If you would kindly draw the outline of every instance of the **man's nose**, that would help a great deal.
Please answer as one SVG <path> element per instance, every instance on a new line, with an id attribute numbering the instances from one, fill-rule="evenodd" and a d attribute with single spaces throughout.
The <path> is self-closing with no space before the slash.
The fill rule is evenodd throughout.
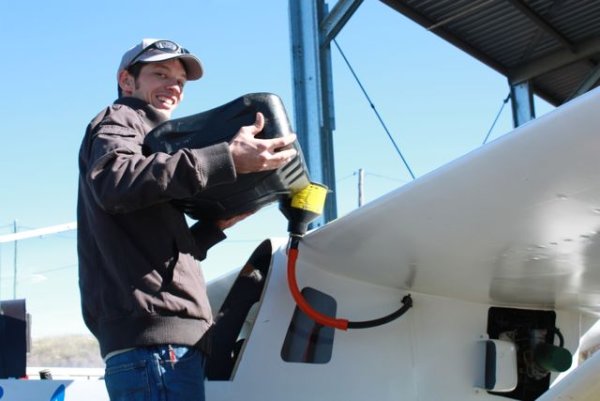
<path id="1" fill-rule="evenodd" d="M 168 81 L 167 86 L 171 91 L 175 91 L 178 93 L 180 93 L 182 91 L 182 87 L 178 80 L 176 79 L 172 79 Z"/>

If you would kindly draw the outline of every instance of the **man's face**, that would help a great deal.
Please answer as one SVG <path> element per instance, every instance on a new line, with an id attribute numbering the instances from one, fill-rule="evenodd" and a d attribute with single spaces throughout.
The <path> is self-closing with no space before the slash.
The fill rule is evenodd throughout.
<path id="1" fill-rule="evenodd" d="M 176 59 L 171 59 L 161 62 L 157 62 L 145 64 L 141 69 L 138 78 L 134 80 L 132 88 L 128 95 L 138 98 L 145 101 L 153 106 L 168 117 L 179 104 L 183 98 L 183 89 L 186 82 L 186 72 L 180 60 Z"/>

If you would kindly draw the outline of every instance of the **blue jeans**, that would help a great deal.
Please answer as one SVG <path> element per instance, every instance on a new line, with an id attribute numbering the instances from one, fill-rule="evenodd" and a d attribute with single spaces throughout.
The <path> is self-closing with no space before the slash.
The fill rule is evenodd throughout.
<path id="1" fill-rule="evenodd" d="M 106 361 L 105 382 L 111 401 L 205 401 L 204 380 L 205 357 L 201 350 L 194 348 L 179 346 L 162 345 L 138 348 L 113 356 Z"/>

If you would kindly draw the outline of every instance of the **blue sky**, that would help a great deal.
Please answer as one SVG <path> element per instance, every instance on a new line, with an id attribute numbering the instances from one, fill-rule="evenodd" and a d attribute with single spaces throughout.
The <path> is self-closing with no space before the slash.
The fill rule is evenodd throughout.
<path id="1" fill-rule="evenodd" d="M 169 4 L 139 0 L 91 2 L 58 0 L 51 2 L 6 2 L 0 15 L 0 33 L 4 39 L 1 69 L 4 96 L 0 99 L 1 126 L 0 131 L 0 236 L 11 232 L 16 219 L 19 231 L 70 222 L 76 220 L 77 152 L 85 127 L 92 117 L 116 98 L 116 70 L 122 53 L 144 37 L 170 38 L 179 42 L 203 59 L 205 77 L 186 86 L 185 99 L 174 118 L 200 112 L 251 92 L 272 92 L 281 96 L 293 122 L 293 112 L 288 5 L 286 0 L 226 0 L 180 1 Z M 505 78 L 378 1 L 365 1 L 336 39 L 339 43 L 417 178 L 480 146 L 510 89 Z M 365 201 L 372 200 L 412 180 L 336 48 L 332 49 L 336 128 L 334 142 L 338 213 L 341 217 L 357 207 L 357 170 L 365 170 Z M 75 232 L 70 232 L 48 237 L 20 241 L 17 246 L 17 298 L 25 297 L 33 320 L 34 338 L 61 333 L 86 333 L 79 315 Z M 229 239 L 212 250 L 203 268 L 210 278 L 242 264 L 264 237 L 285 236 L 287 223 L 275 206 L 270 206 L 228 231 Z M 15 249 L 12 243 L 0 244 L 0 299 L 13 298 Z M 508 103 L 491 135 L 490 140 L 513 129 Z M 536 100 L 538 116 L 552 108 Z"/>

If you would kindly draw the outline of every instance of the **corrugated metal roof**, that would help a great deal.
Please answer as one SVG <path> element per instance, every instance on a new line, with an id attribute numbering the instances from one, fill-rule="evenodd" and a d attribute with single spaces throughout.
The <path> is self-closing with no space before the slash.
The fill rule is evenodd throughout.
<path id="1" fill-rule="evenodd" d="M 536 94 L 555 105 L 560 105 L 582 90 L 586 91 L 599 85 L 600 73 L 600 1 L 596 0 L 380 0 L 388 5 L 506 76 L 511 83 L 520 83 L 529 80 Z"/>

